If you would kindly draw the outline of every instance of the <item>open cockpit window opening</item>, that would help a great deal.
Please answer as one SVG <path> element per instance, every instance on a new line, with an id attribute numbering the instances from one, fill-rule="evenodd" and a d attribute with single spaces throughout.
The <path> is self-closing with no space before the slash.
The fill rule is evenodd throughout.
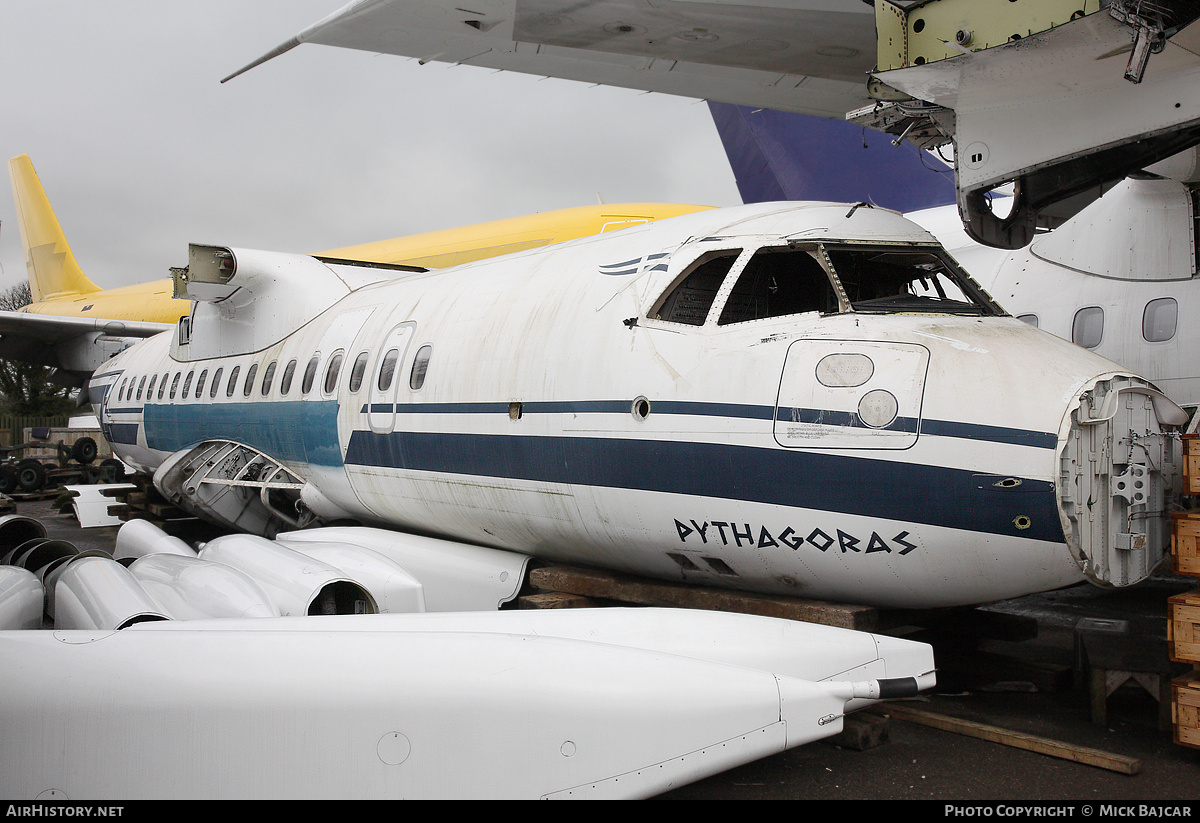
<path id="1" fill-rule="evenodd" d="M 715 299 L 719 288 L 741 253 L 740 248 L 706 252 L 691 264 L 680 278 L 650 312 L 649 317 L 653 319 L 696 326 L 703 325 Z"/>
<path id="2" fill-rule="evenodd" d="M 846 295 L 853 311 L 875 313 L 930 313 L 972 315 L 1004 315 L 1003 311 L 989 298 L 987 294 L 938 249 L 877 244 L 845 245 L 825 244 L 823 248 Z"/>
<path id="3" fill-rule="evenodd" d="M 831 279 L 812 251 L 787 247 L 767 247 L 756 251 L 740 274 L 721 311 L 718 326 L 760 319 L 814 312 L 825 314 L 836 313 L 839 309 L 839 301 Z"/>

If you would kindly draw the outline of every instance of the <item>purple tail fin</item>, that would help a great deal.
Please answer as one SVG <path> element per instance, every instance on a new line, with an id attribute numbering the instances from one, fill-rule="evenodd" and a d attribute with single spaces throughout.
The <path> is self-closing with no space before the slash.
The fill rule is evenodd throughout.
<path id="1" fill-rule="evenodd" d="M 906 143 L 894 147 L 888 135 L 845 122 L 812 116 L 708 102 L 744 202 L 749 203 L 783 200 L 814 200 L 844 202 L 866 202 L 903 212 L 955 203 L 953 171 L 941 161 Z"/>

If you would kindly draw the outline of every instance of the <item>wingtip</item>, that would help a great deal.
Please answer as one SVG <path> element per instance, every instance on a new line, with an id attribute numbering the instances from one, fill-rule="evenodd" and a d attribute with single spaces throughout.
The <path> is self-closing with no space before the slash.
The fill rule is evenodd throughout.
<path id="1" fill-rule="evenodd" d="M 283 43 L 250 63 L 227 76 L 219 82 L 223 84 L 239 76 L 264 63 L 289 51 L 297 46 L 302 42 L 299 36 L 296 36 Z"/>

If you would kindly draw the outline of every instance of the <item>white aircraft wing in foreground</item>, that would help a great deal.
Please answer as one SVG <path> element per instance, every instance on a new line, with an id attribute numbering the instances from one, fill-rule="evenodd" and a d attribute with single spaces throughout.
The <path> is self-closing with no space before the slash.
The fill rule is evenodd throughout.
<path id="1" fill-rule="evenodd" d="M 0 660 L 21 660 L 0 678 L 0 701 L 5 707 L 0 744 L 9 755 L 0 762 L 0 794 L 13 799 L 247 798 L 625 798 L 649 796 L 840 731 L 846 708 L 883 697 L 910 695 L 934 684 L 932 652 L 926 644 L 783 620 L 710 612 L 614 609 L 472 614 L 322 617 L 144 623 L 121 631 L 0 631 Z"/>

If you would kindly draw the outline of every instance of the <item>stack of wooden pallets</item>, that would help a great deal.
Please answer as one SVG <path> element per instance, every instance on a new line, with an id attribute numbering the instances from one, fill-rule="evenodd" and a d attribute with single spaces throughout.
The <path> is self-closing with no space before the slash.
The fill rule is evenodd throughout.
<path id="1" fill-rule="evenodd" d="M 1200 749 L 1200 587 L 1169 598 L 1168 638 L 1173 661 L 1191 664 L 1192 670 L 1172 681 L 1172 718 L 1175 742 Z M 1173 569 L 1176 574 L 1200 578 L 1200 508 L 1172 514 L 1172 549 Z M 1200 497 L 1200 434 L 1188 434 L 1183 437 L 1184 453 L 1184 495 Z"/>

